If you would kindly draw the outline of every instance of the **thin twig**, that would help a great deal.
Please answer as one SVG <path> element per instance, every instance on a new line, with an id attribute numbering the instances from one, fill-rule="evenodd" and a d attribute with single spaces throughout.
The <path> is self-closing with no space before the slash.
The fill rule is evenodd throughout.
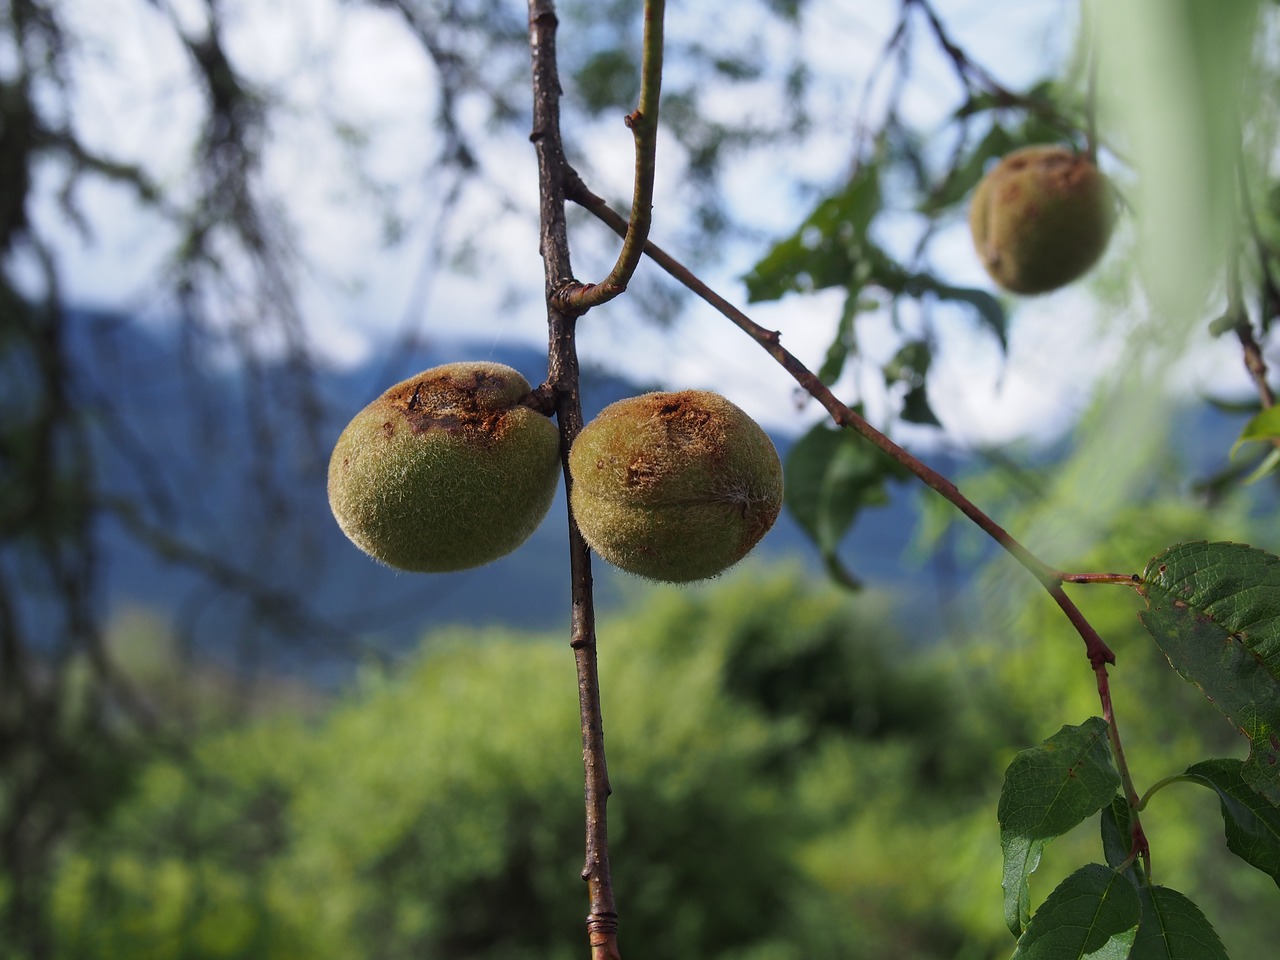
<path id="1" fill-rule="evenodd" d="M 567 310 L 558 296 L 573 284 L 565 215 L 565 182 L 569 169 L 564 157 L 559 114 L 560 87 L 555 42 L 558 23 L 553 0 L 529 0 L 533 103 L 533 128 L 531 134 L 539 164 L 540 246 L 544 262 L 549 335 L 548 383 L 554 391 L 561 442 L 562 467 L 567 491 L 573 489 L 566 456 L 583 423 L 575 338 L 576 311 Z M 618 921 L 609 868 L 606 807 L 610 792 L 603 736 L 590 556 L 570 509 L 568 513 L 572 602 L 571 636 L 578 681 L 584 772 L 585 826 L 585 858 L 582 875 L 588 886 L 589 914 L 586 920 L 592 960 L 620 960 L 617 942 Z"/>
<path id="2" fill-rule="evenodd" d="M 619 257 L 609 275 L 599 283 L 568 289 L 562 293 L 563 306 L 572 312 L 579 313 L 614 298 L 625 290 L 642 257 L 651 226 L 663 55 L 663 24 L 665 0 L 646 0 L 644 7 L 644 35 L 638 108 L 625 118 L 626 125 L 632 130 L 635 144 L 635 165 L 632 208 Z"/>

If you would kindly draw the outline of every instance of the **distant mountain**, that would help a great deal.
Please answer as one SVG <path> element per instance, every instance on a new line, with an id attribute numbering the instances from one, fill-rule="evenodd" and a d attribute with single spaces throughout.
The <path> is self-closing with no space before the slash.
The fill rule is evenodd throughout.
<path id="1" fill-rule="evenodd" d="M 352 369 L 301 377 L 285 363 L 255 367 L 199 359 L 209 351 L 168 329 L 152 329 L 120 317 L 85 314 L 74 326 L 73 348 L 91 374 L 77 389 L 92 411 L 102 473 L 99 481 L 113 501 L 143 505 L 103 524 L 100 554 L 107 573 L 103 601 L 109 611 L 140 605 L 163 611 L 198 649 L 318 675 L 344 675 L 361 651 L 403 651 L 427 629 L 457 622 L 567 632 L 569 604 L 563 492 L 545 522 L 517 552 L 484 568 L 443 575 L 404 575 L 370 561 L 344 538 L 331 518 L 324 489 L 328 450 L 350 417 L 390 384 L 436 364 L 477 357 L 509 364 L 536 384 L 545 376 L 545 355 L 536 350 L 492 344 L 436 343 Z M 918 515 L 918 485 L 895 486 L 889 505 L 862 514 L 843 552 L 860 578 L 899 597 L 906 622 L 923 625 L 936 615 L 934 598 L 957 589 L 968 573 L 948 566 L 945 555 L 920 568 L 905 558 Z M 764 561 L 796 556 L 817 579 L 823 576 L 813 547 L 785 513 L 753 556 Z M 587 416 L 616 399 L 653 389 L 595 369 L 583 369 L 582 388 Z M 608 613 L 639 584 L 599 561 L 594 565 L 600 610 Z M 965 462 L 934 462 L 952 477 L 964 471 Z M 773 438 L 784 458 L 790 440 Z M 1185 437 L 1203 436 L 1201 429 L 1183 430 Z"/>

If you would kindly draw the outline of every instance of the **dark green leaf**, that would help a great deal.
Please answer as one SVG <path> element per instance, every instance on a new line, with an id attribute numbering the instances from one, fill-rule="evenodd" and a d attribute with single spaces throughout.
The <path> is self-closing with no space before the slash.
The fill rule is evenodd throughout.
<path id="1" fill-rule="evenodd" d="M 1137 883 L 1139 879 L 1140 862 L 1133 857 L 1132 812 L 1124 796 L 1116 795 L 1109 804 L 1103 808 L 1101 816 L 1101 836 L 1104 855 L 1109 866 L 1117 870 L 1122 870 L 1131 881 Z"/>
<path id="2" fill-rule="evenodd" d="M 901 412 L 901 416 L 904 421 L 935 426 L 942 426 L 929 403 L 925 386 L 921 385 L 910 389 L 904 397 Z"/>
<path id="3" fill-rule="evenodd" d="M 1193 765 L 1186 771 L 1186 775 L 1216 791 L 1219 797 L 1228 848 L 1243 860 L 1272 877 L 1280 886 L 1280 809 L 1248 785 L 1244 780 L 1241 761 L 1236 759 L 1212 759 Z"/>
<path id="4" fill-rule="evenodd" d="M 821 422 L 798 440 L 788 455 L 786 465 L 785 503 L 792 515 L 817 546 L 825 562 L 842 583 L 857 582 L 838 562 L 836 548 L 851 526 L 859 510 L 866 506 L 878 506 L 888 502 L 886 481 L 903 475 L 902 469 L 852 431 L 829 427 Z"/>
<path id="5" fill-rule="evenodd" d="M 1163 887 L 1144 887 L 1139 890 L 1142 918 L 1129 960 L 1229 960 L 1217 933 L 1195 904 L 1179 892 Z"/>
<path id="6" fill-rule="evenodd" d="M 1280 806 L 1280 558 L 1245 544 L 1196 542 L 1173 546 L 1147 563 L 1139 589 L 1148 602 L 1141 621 L 1179 674 L 1197 685 L 1250 741 L 1250 753 L 1242 769 L 1244 781 Z"/>
<path id="7" fill-rule="evenodd" d="M 1004 862 L 1003 886 L 1006 922 L 1016 937 L 1022 932 L 1029 915 L 1029 877 L 1038 866 L 1044 846 L 1108 804 L 1122 781 L 1112 762 L 1105 721 L 1095 716 L 1078 727 L 1065 726 L 1039 746 L 1020 752 L 1008 767 L 998 807 Z"/>
<path id="8" fill-rule="evenodd" d="M 1143 914 L 1138 891 L 1129 879 L 1101 864 L 1090 864 L 1073 873 L 1054 890 L 1040 907 L 1020 938 L 1012 960 L 1127 960 Z"/>

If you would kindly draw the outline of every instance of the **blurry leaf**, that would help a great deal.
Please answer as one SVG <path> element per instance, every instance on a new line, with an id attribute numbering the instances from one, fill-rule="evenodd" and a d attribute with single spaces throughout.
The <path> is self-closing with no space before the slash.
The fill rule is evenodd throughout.
<path id="1" fill-rule="evenodd" d="M 904 397 L 901 412 L 901 416 L 904 421 L 921 424 L 936 426 L 943 426 L 929 404 L 926 388 L 921 385 L 910 389 Z"/>
<path id="2" fill-rule="evenodd" d="M 1263 410 L 1250 419 L 1244 426 L 1239 436 L 1230 450 L 1233 458 L 1240 446 L 1245 443 L 1257 441 L 1269 441 L 1280 437 L 1280 406 L 1274 406 Z"/>
<path id="3" fill-rule="evenodd" d="M 888 503 L 885 480 L 905 475 L 901 468 L 852 431 L 830 427 L 820 422 L 794 445 L 787 458 L 786 467 L 785 502 L 791 514 L 812 540 L 836 579 L 848 586 L 857 586 L 857 580 L 841 566 L 837 556 L 838 545 L 851 526 L 859 510 L 866 506 L 878 506 Z"/>
<path id="4" fill-rule="evenodd" d="M 842 191 L 821 201 L 796 232 L 776 245 L 744 278 L 750 302 L 775 300 L 790 292 L 804 292 L 836 286 L 862 286 L 856 275 L 861 260 L 860 251 L 865 241 L 868 227 L 881 206 L 878 167 L 870 163 L 862 166 Z"/>
<path id="5" fill-rule="evenodd" d="M 1127 878 L 1100 864 L 1090 864 L 1073 873 L 1054 890 L 1040 907 L 1020 938 L 1012 960 L 1126 960 L 1134 943 L 1142 913 L 1142 905 L 1138 891 Z"/>
<path id="6" fill-rule="evenodd" d="M 1270 876 L 1280 885 L 1280 810 L 1246 783 L 1242 774 L 1242 761 L 1235 759 L 1212 759 L 1188 767 L 1186 775 L 1216 791 L 1219 797 L 1227 844 L 1232 853 Z"/>
<path id="7" fill-rule="evenodd" d="M 913 274 L 904 283 L 901 291 L 918 298 L 929 292 L 940 299 L 966 303 L 974 307 L 980 320 L 995 333 L 1002 349 L 1007 351 L 1007 318 L 1004 308 L 998 299 L 986 291 L 974 288 L 963 288 L 951 286 L 928 274 Z"/>
<path id="8" fill-rule="evenodd" d="M 921 204 L 919 212 L 929 215 L 934 215 L 966 198 L 984 175 L 988 161 L 1006 154 L 1012 149 L 1013 142 L 1008 133 L 1001 125 L 995 124 L 975 147 L 950 170 L 946 178 Z"/>
<path id="9" fill-rule="evenodd" d="M 831 386 L 839 379 L 848 357 L 856 348 L 855 322 L 859 306 L 859 291 L 855 288 L 851 288 L 846 296 L 836 334 L 828 349 L 823 363 L 818 373 L 819 380 L 827 386 Z"/>
<path id="10" fill-rule="evenodd" d="M 1116 795 L 1112 799 L 1111 803 L 1103 808 L 1101 816 L 1101 836 L 1105 859 L 1112 869 L 1121 870 L 1132 881 L 1137 883 L 1140 864 L 1133 856 L 1133 840 L 1131 830 L 1132 812 L 1126 799 L 1121 795 Z"/>
<path id="11" fill-rule="evenodd" d="M 1139 888 L 1142 918 L 1129 960 L 1228 960 L 1227 955 L 1214 929 L 1196 905 L 1181 893 L 1161 886 Z"/>
<path id="12" fill-rule="evenodd" d="M 1112 762 L 1105 720 L 1094 717 L 1077 727 L 1065 726 L 1039 746 L 1020 752 L 1008 767 L 998 807 L 1004 862 L 1005 921 L 1016 937 L 1021 934 L 1030 913 L 1029 878 L 1039 864 L 1044 845 L 1075 826 L 1110 802 L 1121 782 Z"/>
<path id="13" fill-rule="evenodd" d="M 972 95 L 955 113 L 957 120 L 991 110 L 1002 109 L 1014 109 L 1009 103 L 1007 98 L 1001 94 L 987 91 L 982 91 Z M 1041 100 L 1047 103 L 1053 102 L 1053 80 L 1046 79 L 1037 82 L 1024 93 L 1023 98 Z"/>
<path id="14" fill-rule="evenodd" d="M 639 93 L 639 66 L 631 52 L 621 47 L 597 52 L 574 74 L 573 80 L 575 88 L 585 107 L 594 114 L 613 108 L 629 108 L 634 105 Z"/>
<path id="15" fill-rule="evenodd" d="M 1250 741 L 1250 752 L 1242 770 L 1244 781 L 1276 804 L 1280 804 L 1280 558 L 1244 544 L 1195 542 L 1173 546 L 1147 563 L 1139 590 L 1147 600 L 1147 609 L 1140 614 L 1143 624 L 1179 674 L 1197 685 Z"/>
<path id="16" fill-rule="evenodd" d="M 1275 448 L 1269 452 L 1249 475 L 1244 478 L 1242 482 L 1246 485 L 1254 483 L 1275 471 L 1280 462 L 1280 448 Z"/>
<path id="17" fill-rule="evenodd" d="M 923 340 L 913 340 L 903 345 L 889 362 L 884 365 L 882 369 L 887 387 L 900 382 L 912 384 L 922 383 L 931 363 L 932 353 L 928 342 Z"/>

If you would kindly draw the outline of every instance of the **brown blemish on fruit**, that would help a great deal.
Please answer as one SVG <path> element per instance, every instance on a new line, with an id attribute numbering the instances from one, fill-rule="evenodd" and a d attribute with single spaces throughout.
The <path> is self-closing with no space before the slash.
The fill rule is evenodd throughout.
<path id="1" fill-rule="evenodd" d="M 506 401 L 500 394 L 501 379 L 479 369 L 463 377 L 457 377 L 447 373 L 410 379 L 385 396 L 385 401 L 407 421 L 415 434 L 437 430 L 463 435 L 469 443 L 487 447 L 502 440 L 510 428 L 508 413 L 517 404 Z"/>

